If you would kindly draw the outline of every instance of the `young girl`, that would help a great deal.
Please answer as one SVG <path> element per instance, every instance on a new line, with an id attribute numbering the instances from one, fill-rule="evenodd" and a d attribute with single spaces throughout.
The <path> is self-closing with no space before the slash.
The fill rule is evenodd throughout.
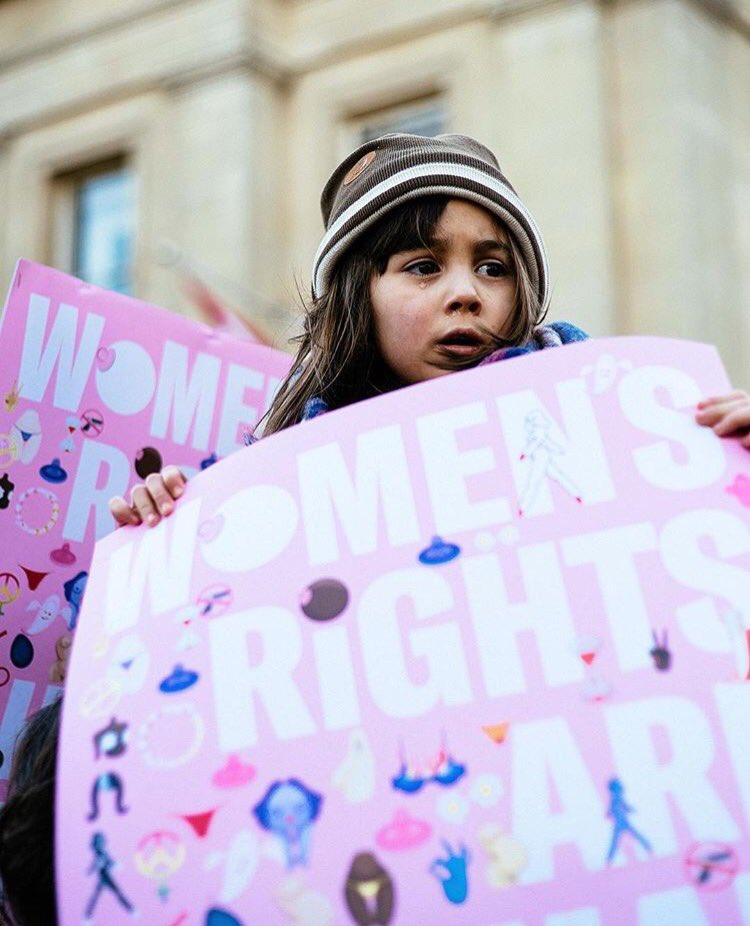
<path id="1" fill-rule="evenodd" d="M 493 154 L 476 140 L 458 134 L 430 138 L 395 133 L 365 143 L 339 165 L 322 191 L 321 206 L 326 230 L 313 264 L 313 296 L 297 356 L 267 415 L 264 436 L 317 415 L 390 390 L 470 367 L 586 338 L 585 333 L 565 322 L 540 327 L 549 301 L 549 277 L 545 246 L 534 220 L 501 171 Z M 168 466 L 132 490 L 130 503 L 118 496 L 109 505 L 118 525 L 146 523 L 152 526 L 172 511 L 186 480 L 175 466 Z M 750 447 L 750 398 L 743 392 L 701 402 L 695 418 L 721 435 L 741 435 L 743 445 Z"/>
<path id="2" fill-rule="evenodd" d="M 567 322 L 541 326 L 550 295 L 546 249 L 535 222 L 500 169 L 494 155 L 476 140 L 458 134 L 431 138 L 396 133 L 367 142 L 346 158 L 334 172 L 322 192 L 321 205 L 326 229 L 313 264 L 313 292 L 297 356 L 265 419 L 264 436 L 325 412 L 406 385 L 467 368 L 586 338 L 585 334 Z M 130 502 L 114 497 L 109 504 L 118 525 L 154 524 L 171 513 L 186 481 L 176 466 L 168 466 L 133 489 Z M 750 449 L 750 398 L 742 391 L 708 399 L 698 405 L 696 420 L 722 436 L 736 436 Z M 52 681 L 63 682 L 70 653 L 70 634 L 57 640 L 57 660 L 49 671 Z"/>

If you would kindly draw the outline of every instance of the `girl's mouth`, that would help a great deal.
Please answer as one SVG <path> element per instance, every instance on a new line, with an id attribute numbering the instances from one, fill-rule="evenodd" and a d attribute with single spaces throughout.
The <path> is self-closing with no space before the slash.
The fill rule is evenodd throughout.
<path id="1" fill-rule="evenodd" d="M 468 329 L 457 329 L 450 332 L 437 342 L 440 352 L 456 358 L 469 358 L 486 351 L 487 345 L 486 340 L 474 330 Z"/>

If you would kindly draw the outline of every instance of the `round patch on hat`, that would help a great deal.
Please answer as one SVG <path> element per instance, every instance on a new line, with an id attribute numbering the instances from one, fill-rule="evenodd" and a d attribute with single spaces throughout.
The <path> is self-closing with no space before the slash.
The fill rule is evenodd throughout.
<path id="1" fill-rule="evenodd" d="M 366 153 L 347 173 L 343 181 L 343 185 L 348 185 L 359 177 L 369 166 L 374 160 L 376 156 L 376 151 L 373 150 Z"/>

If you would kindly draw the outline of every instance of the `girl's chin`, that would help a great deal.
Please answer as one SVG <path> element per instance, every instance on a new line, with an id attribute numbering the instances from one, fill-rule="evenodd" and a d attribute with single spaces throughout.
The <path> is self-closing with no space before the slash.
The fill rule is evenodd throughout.
<path id="1" fill-rule="evenodd" d="M 439 359 L 433 367 L 433 371 L 430 378 L 474 368 L 487 356 L 487 351 L 481 351 L 468 356 L 459 357 L 449 356 L 444 356 Z"/>
<path id="2" fill-rule="evenodd" d="M 456 361 L 445 357 L 440 357 L 421 366 L 417 369 L 407 371 L 400 374 L 393 371 L 383 383 L 382 391 L 386 392 L 427 381 L 476 366 L 483 359 L 484 353 L 472 358 Z"/>
<path id="3" fill-rule="evenodd" d="M 402 379 L 399 385 L 412 385 L 443 376 L 449 373 L 454 372 L 454 368 L 434 365 L 430 364 L 420 371 L 407 379 Z"/>

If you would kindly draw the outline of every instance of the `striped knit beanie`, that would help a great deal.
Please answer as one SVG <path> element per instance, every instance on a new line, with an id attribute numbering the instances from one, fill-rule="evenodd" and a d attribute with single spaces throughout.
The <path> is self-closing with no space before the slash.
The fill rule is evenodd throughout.
<path id="1" fill-rule="evenodd" d="M 352 153 L 338 166 L 325 186 L 321 198 L 321 209 L 326 230 L 315 257 L 313 268 L 313 295 L 318 298 L 327 290 L 335 263 L 361 234 L 390 210 L 404 202 L 418 197 L 439 194 L 471 201 L 498 217 L 514 237 L 525 259 L 529 274 L 542 308 L 546 307 L 549 295 L 549 277 L 547 255 L 541 234 L 534 220 L 500 170 L 497 160 L 489 149 L 468 136 L 449 134 L 431 138 L 406 134 L 390 134 L 366 142 Z"/>

